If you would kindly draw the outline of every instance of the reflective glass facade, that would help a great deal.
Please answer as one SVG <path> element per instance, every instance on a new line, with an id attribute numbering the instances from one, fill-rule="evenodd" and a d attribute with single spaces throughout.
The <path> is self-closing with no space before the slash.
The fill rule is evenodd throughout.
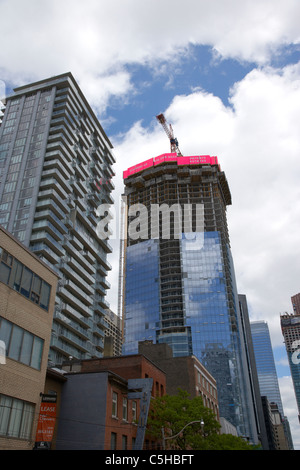
<path id="1" fill-rule="evenodd" d="M 156 343 L 156 330 L 159 323 L 160 316 L 159 299 L 159 268 L 158 245 L 158 240 L 147 240 L 142 243 L 131 246 L 127 248 L 126 279 L 126 321 L 125 328 L 126 342 L 124 346 L 124 354 L 136 353 L 138 349 L 138 341 L 142 341 L 148 339 Z"/>
<path id="2" fill-rule="evenodd" d="M 239 435 L 247 437 L 253 442 L 257 442 L 257 433 L 251 424 L 253 410 L 245 348 L 240 321 L 238 298 L 226 219 L 226 205 L 231 203 L 230 191 L 224 174 L 217 165 L 198 165 L 182 166 L 173 161 L 163 165 L 151 167 L 125 178 L 125 191 L 128 207 L 143 203 L 150 214 L 151 204 L 192 204 L 202 204 L 204 208 L 203 231 L 182 233 L 180 238 L 164 239 L 162 216 L 158 239 L 132 239 L 128 236 L 125 252 L 124 353 L 138 353 L 138 341 L 150 339 L 155 343 L 168 343 L 172 348 L 174 357 L 195 355 L 217 381 L 220 415 L 236 427 Z"/>
<path id="3" fill-rule="evenodd" d="M 256 322 L 251 322 L 251 329 L 253 345 L 256 362 L 259 384 L 261 396 L 266 396 L 269 402 L 275 402 L 277 405 L 282 417 L 284 416 L 278 380 L 272 347 L 268 325 L 265 321 L 258 321 Z"/>

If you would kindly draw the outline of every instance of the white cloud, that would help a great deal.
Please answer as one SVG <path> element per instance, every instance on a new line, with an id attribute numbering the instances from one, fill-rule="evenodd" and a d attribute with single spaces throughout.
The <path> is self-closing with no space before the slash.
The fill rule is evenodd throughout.
<path id="1" fill-rule="evenodd" d="M 190 44 L 210 45 L 218 57 L 265 63 L 284 44 L 299 43 L 298 21 L 300 9 L 299 0 L 216 0 L 209 2 L 205 0 L 146 0 L 142 2 L 138 0 L 110 0 L 87 0 L 83 2 L 76 0 L 26 0 L 0 0 L 0 10 L 2 45 L 0 49 L 0 74 L 2 79 L 12 81 L 15 85 L 37 79 L 69 71 L 89 90 L 88 81 L 99 85 L 97 107 L 103 110 L 112 95 L 122 96 L 133 90 L 129 75 L 124 68 L 128 64 L 142 64 L 157 68 L 161 61 L 176 62 L 180 56 L 186 55 Z"/>
<path id="2" fill-rule="evenodd" d="M 268 321 L 274 347 L 282 346 L 279 313 L 291 310 L 290 296 L 300 291 L 300 266 L 297 261 L 300 257 L 300 246 L 298 240 L 300 228 L 300 205 L 298 176 L 300 172 L 300 138 L 297 127 L 300 117 L 299 103 L 300 99 L 300 67 L 296 65 L 280 71 L 268 68 L 253 71 L 234 87 L 231 98 L 233 107 L 225 107 L 219 98 L 201 91 L 197 91 L 188 96 L 177 96 L 165 112 L 167 119 L 171 122 L 183 153 L 187 155 L 204 154 L 217 155 L 222 168 L 225 172 L 231 189 L 233 202 L 228 208 L 228 221 L 239 292 L 247 296 L 253 320 L 263 319 Z M 169 151 L 168 138 L 158 124 L 150 129 L 143 128 L 141 123 L 137 123 L 115 149 L 116 158 L 117 186 L 122 191 L 122 171 L 138 162 Z"/>

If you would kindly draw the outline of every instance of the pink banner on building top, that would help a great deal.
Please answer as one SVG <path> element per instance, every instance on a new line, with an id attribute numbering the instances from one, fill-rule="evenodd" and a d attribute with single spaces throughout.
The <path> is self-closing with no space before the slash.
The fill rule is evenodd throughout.
<path id="1" fill-rule="evenodd" d="M 166 153 L 168 154 L 163 154 L 154 158 L 149 159 L 143 162 L 133 166 L 129 168 L 123 172 L 123 179 L 127 178 L 133 174 L 140 172 L 150 167 L 158 165 L 163 163 L 172 161 L 176 161 L 179 166 L 186 165 L 196 165 L 203 164 L 218 165 L 218 158 L 215 156 L 203 155 L 197 156 L 193 156 L 181 157 L 174 153 Z"/>
<path id="2" fill-rule="evenodd" d="M 177 159 L 177 154 L 175 153 L 170 153 L 166 154 L 163 154 L 159 156 L 154 158 L 154 165 L 157 165 L 165 162 L 172 161 L 176 161 Z"/>

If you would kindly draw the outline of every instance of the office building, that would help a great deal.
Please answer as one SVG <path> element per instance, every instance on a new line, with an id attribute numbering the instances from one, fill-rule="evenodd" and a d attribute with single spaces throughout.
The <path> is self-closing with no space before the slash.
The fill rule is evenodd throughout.
<path id="1" fill-rule="evenodd" d="M 245 295 L 240 294 L 238 295 L 242 328 L 246 350 L 247 362 L 247 369 L 251 386 L 255 423 L 258 435 L 261 445 L 264 450 L 269 450 L 269 446 L 264 413 L 262 403 L 255 357 L 248 309 L 247 299 Z"/>
<path id="2" fill-rule="evenodd" d="M 296 310 L 294 314 L 284 314 L 280 316 L 281 328 L 283 336 L 289 363 L 295 394 L 298 410 L 298 417 L 300 422 L 300 313 Z M 293 296 L 292 298 L 292 304 L 293 302 Z"/>
<path id="3" fill-rule="evenodd" d="M 274 358 L 269 330 L 267 322 L 263 321 L 253 321 L 251 324 L 251 331 L 255 357 L 258 376 L 260 392 L 261 396 L 266 396 L 270 403 L 276 403 L 282 418 L 284 415 L 282 403 Z"/>
<path id="4" fill-rule="evenodd" d="M 127 211 L 123 258 L 124 262 L 123 277 L 124 309 L 123 313 L 124 329 L 124 353 L 129 354 L 137 352 L 139 341 L 151 340 L 155 343 L 167 343 L 172 347 L 174 357 L 195 355 L 217 382 L 220 414 L 238 429 L 238 434 L 248 438 L 253 442 L 257 441 L 256 430 L 252 427 L 249 413 L 253 414 L 248 397 L 250 393 L 249 377 L 246 372 L 246 357 L 241 330 L 238 299 L 227 224 L 226 209 L 231 203 L 231 195 L 225 174 L 219 166 L 217 157 L 203 156 L 185 157 L 173 153 L 157 156 L 128 169 L 123 173 L 125 187 L 124 198 L 127 207 Z"/>
<path id="5" fill-rule="evenodd" d="M 0 226 L 0 341 L 3 350 L 2 358 L 0 362 L 0 450 L 32 450 L 35 442 L 37 423 L 41 400 L 40 394 L 44 388 L 47 366 L 57 282 L 58 278 L 57 274 L 25 247 L 14 237 Z"/>
<path id="6" fill-rule="evenodd" d="M 278 410 L 281 418 L 281 423 L 284 431 L 287 444 L 292 449 L 292 440 L 288 420 L 284 413 L 279 386 L 275 363 L 268 325 L 265 321 L 255 321 L 250 323 L 256 364 L 260 391 L 261 397 L 266 397 L 271 407 L 272 408 Z M 279 424 L 277 417 L 275 422 Z"/>
<path id="7" fill-rule="evenodd" d="M 97 236 L 97 207 L 102 203 L 111 203 L 113 164 L 112 146 L 98 120 L 71 73 L 61 75 L 16 88 L 13 95 L 7 97 L 0 130 L 0 224 L 53 269 L 59 275 L 50 352 L 50 362 L 58 364 L 68 357 L 85 358 L 102 355 L 104 344 L 104 313 L 108 305 L 105 296 L 108 286 L 106 278 L 110 266 L 106 256 L 112 251 L 108 242 Z"/>

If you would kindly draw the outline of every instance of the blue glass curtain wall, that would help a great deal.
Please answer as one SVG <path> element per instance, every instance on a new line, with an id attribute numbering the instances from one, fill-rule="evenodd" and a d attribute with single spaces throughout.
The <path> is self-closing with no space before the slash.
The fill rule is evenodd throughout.
<path id="1" fill-rule="evenodd" d="M 138 349 L 138 341 L 151 340 L 155 343 L 156 333 L 156 328 L 159 323 L 159 314 L 160 310 L 159 301 L 159 265 L 158 240 L 148 240 L 143 242 L 127 247 L 126 258 L 126 282 L 125 297 L 126 301 L 125 312 L 125 330 L 124 330 L 126 341 L 123 347 L 123 354 L 137 353 Z"/>

